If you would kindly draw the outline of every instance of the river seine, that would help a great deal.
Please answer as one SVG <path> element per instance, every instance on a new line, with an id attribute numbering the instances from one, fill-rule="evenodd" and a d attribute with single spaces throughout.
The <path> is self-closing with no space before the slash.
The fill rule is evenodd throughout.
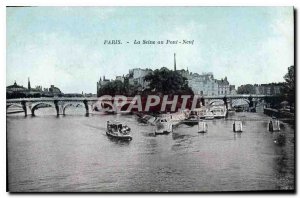
<path id="1" fill-rule="evenodd" d="M 208 134 L 197 133 L 197 126 L 179 125 L 172 134 L 155 136 L 153 126 L 139 123 L 134 115 L 92 115 L 88 117 L 83 116 L 85 109 L 75 111 L 69 108 L 66 116 L 55 117 L 55 109 L 38 109 L 36 117 L 17 115 L 7 115 L 7 149 L 8 171 L 8 185 L 11 192 L 59 191 L 84 192 L 124 192 L 149 191 L 153 192 L 178 191 L 232 191 L 285 190 L 294 189 L 295 164 L 294 151 L 294 127 L 284 122 L 281 132 L 270 133 L 267 129 L 267 124 L 269 117 L 259 113 L 236 113 L 227 120 L 221 119 L 208 121 Z M 133 140 L 129 142 L 122 142 L 111 139 L 105 135 L 106 121 L 116 119 L 125 122 L 131 127 Z M 232 133 L 232 119 L 245 119 L 242 133 Z M 284 143 L 280 144 L 278 140 L 280 134 L 284 134 Z"/>

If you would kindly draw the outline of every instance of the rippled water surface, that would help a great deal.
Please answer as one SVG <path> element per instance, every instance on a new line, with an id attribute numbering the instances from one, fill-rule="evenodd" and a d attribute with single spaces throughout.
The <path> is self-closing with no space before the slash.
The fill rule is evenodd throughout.
<path id="1" fill-rule="evenodd" d="M 56 117 L 53 109 L 42 109 L 37 111 L 37 117 L 17 115 L 7 115 L 8 182 L 10 191 L 114 191 L 233 191 L 256 190 L 285 190 L 294 188 L 294 128 L 285 122 L 280 133 L 271 133 L 267 131 L 267 116 L 257 113 L 237 113 L 229 119 L 241 118 L 240 119 L 250 118 L 256 121 L 244 121 L 244 133 L 232 133 L 232 120 L 218 120 L 208 121 L 208 134 L 197 133 L 197 126 L 191 127 L 181 124 L 172 134 L 156 136 L 153 133 L 153 127 L 144 124 L 138 123 L 134 115 L 125 116 L 115 115 L 92 115 L 88 117 L 83 116 L 84 110 L 77 112 L 70 110 L 67 116 Z M 131 127 L 133 139 L 131 142 L 122 142 L 111 139 L 105 135 L 106 121 L 116 119 L 124 121 Z M 284 144 L 276 144 L 279 134 L 284 134 Z"/>

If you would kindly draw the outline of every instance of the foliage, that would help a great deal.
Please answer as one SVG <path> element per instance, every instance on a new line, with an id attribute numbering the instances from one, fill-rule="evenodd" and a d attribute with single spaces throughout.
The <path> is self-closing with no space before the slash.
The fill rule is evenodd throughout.
<path id="1" fill-rule="evenodd" d="M 255 88 L 254 86 L 250 84 L 245 84 L 247 85 L 242 85 L 239 87 L 238 88 L 237 93 L 240 94 L 255 94 Z"/>
<path id="2" fill-rule="evenodd" d="M 113 81 L 109 82 L 103 86 L 98 90 L 98 94 L 99 96 L 104 95 L 109 95 L 113 96 L 118 95 L 125 95 L 126 91 L 125 85 L 122 81 L 116 80 L 117 81 Z"/>
<path id="3" fill-rule="evenodd" d="M 285 82 L 283 86 L 283 87 L 282 91 L 283 95 L 288 102 L 292 105 L 294 105 L 295 101 L 295 70 L 294 66 L 290 66 L 288 69 L 288 73 L 284 76 Z"/>
<path id="4" fill-rule="evenodd" d="M 155 93 L 168 94 L 178 94 L 176 95 L 184 94 L 188 94 L 192 95 L 193 93 L 191 89 L 188 85 L 187 79 L 184 77 L 177 71 L 170 70 L 164 67 L 163 68 L 154 70 L 153 72 L 145 76 L 145 81 L 149 82 L 149 86 L 151 91 Z"/>

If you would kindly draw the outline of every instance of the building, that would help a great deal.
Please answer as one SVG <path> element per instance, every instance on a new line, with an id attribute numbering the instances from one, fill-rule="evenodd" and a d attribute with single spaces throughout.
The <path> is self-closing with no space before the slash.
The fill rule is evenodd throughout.
<path id="1" fill-rule="evenodd" d="M 13 98 L 32 97 L 42 97 L 44 96 L 49 97 L 58 96 L 62 96 L 63 93 L 61 92 L 59 88 L 58 88 L 53 85 L 48 89 L 49 88 L 44 88 L 44 91 L 42 87 L 43 86 L 37 86 L 34 88 L 31 87 L 31 83 L 29 77 L 28 79 L 28 83 L 27 88 L 17 84 L 15 80 L 15 82 L 14 84 L 6 87 L 6 92 L 7 98 Z"/>
<path id="2" fill-rule="evenodd" d="M 6 87 L 6 92 L 9 93 L 27 93 L 28 91 L 28 89 L 22 86 L 17 84 L 15 80 L 14 84 Z"/>
<path id="3" fill-rule="evenodd" d="M 182 69 L 177 71 L 176 59 L 176 55 L 174 52 L 174 70 L 186 78 L 189 86 L 195 94 L 200 95 L 207 96 L 228 95 L 232 94 L 232 95 L 236 94 L 235 86 L 229 84 L 226 75 L 224 79 L 219 80 L 215 79 L 212 72 L 206 73 L 202 73 L 202 75 L 195 73 L 189 72 L 188 67 L 186 70 Z M 120 80 L 122 82 L 128 82 L 129 85 L 134 86 L 135 90 L 141 91 L 149 87 L 149 82 L 145 81 L 145 76 L 152 72 L 152 69 L 147 69 L 135 68 L 129 70 L 129 74 L 121 76 L 116 76 L 116 80 Z M 102 78 L 104 79 L 97 82 L 97 93 L 100 88 L 110 81 L 105 79 L 105 77 Z"/>
<path id="4" fill-rule="evenodd" d="M 110 82 L 110 80 L 105 78 L 105 77 L 104 75 L 102 80 L 100 76 L 100 78 L 98 82 L 97 83 L 97 89 L 96 93 L 98 93 L 99 89 L 105 85 L 109 82 Z"/>
<path id="5" fill-rule="evenodd" d="M 37 96 L 37 97 L 42 95 L 43 91 L 41 86 L 37 86 L 36 88 L 31 88 L 31 85 L 29 77 L 28 79 L 28 83 L 27 88 L 26 88 L 22 86 L 17 84 L 15 80 L 15 82 L 14 84 L 6 87 L 6 90 L 7 94 L 12 95 L 22 95 L 23 97 L 32 96 Z"/>
<path id="6" fill-rule="evenodd" d="M 145 81 L 145 76 L 152 72 L 152 70 L 151 69 L 147 69 L 133 68 L 135 69 L 131 69 L 130 68 L 128 77 L 129 81 L 129 84 L 135 86 L 135 87 L 139 87 L 143 90 L 148 87 L 149 83 L 150 82 Z"/>
<path id="7" fill-rule="evenodd" d="M 281 94 L 281 90 L 283 87 L 283 83 L 272 83 L 268 84 L 254 84 L 255 92 L 255 94 L 262 95 L 279 95 Z"/>
<path id="8" fill-rule="evenodd" d="M 57 87 L 56 87 L 53 85 L 51 85 L 49 89 L 49 92 L 55 96 L 62 94 L 61 90 Z"/>
<path id="9" fill-rule="evenodd" d="M 230 85 L 230 95 L 236 95 L 237 93 L 236 88 L 235 90 L 235 85 Z"/>
<path id="10" fill-rule="evenodd" d="M 177 72 L 181 74 L 181 75 L 189 80 L 190 79 L 192 74 L 189 72 L 188 67 L 187 70 L 181 69 L 183 70 L 177 70 Z"/>
<path id="11" fill-rule="evenodd" d="M 228 81 L 226 75 L 225 78 L 220 80 L 217 80 L 218 86 L 218 95 L 227 95 L 231 94 L 230 87 L 230 85 Z"/>
<path id="12" fill-rule="evenodd" d="M 116 79 L 115 80 L 121 81 L 123 84 L 125 80 L 124 74 L 123 76 L 116 76 Z"/>
<path id="13" fill-rule="evenodd" d="M 196 95 L 209 96 L 214 96 L 218 95 L 218 85 L 217 80 L 215 80 L 212 73 L 204 73 L 201 75 L 200 75 L 197 73 L 192 73 L 188 78 L 188 84 Z"/>

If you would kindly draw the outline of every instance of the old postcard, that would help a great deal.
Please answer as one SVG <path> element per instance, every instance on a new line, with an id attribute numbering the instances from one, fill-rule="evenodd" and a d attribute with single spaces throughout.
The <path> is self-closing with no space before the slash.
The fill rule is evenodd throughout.
<path id="1" fill-rule="evenodd" d="M 295 84 L 294 51 L 294 7 L 6 7 L 6 16 L 6 85 L 7 159 L 7 188 L 9 192 L 255 192 L 272 191 L 295 192 Z"/>

